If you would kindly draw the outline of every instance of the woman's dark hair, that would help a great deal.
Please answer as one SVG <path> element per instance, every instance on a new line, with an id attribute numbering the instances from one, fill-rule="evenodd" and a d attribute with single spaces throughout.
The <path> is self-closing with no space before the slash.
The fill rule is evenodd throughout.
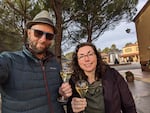
<path id="1" fill-rule="evenodd" d="M 102 74 L 103 76 L 106 69 L 106 66 L 104 62 L 103 62 L 100 54 L 97 50 L 94 44 L 86 42 L 85 43 L 81 43 L 78 45 L 77 46 L 74 53 L 73 54 L 72 58 L 72 62 L 73 76 L 72 76 L 75 81 L 77 81 L 79 79 L 83 79 L 87 80 L 87 75 L 86 77 L 84 72 L 80 67 L 78 63 L 78 58 L 77 54 L 80 48 L 85 46 L 89 46 L 93 48 L 91 49 L 93 49 L 95 54 L 97 58 L 97 63 L 95 76 L 96 80 L 99 80 L 102 76 Z"/>

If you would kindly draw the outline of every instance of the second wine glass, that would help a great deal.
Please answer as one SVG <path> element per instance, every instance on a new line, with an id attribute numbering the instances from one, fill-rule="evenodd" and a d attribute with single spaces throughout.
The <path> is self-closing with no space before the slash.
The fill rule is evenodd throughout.
<path id="1" fill-rule="evenodd" d="M 78 80 L 75 85 L 75 87 L 81 98 L 84 98 L 88 90 L 88 82 L 85 80 Z M 82 111 L 82 113 L 85 113 L 85 111 Z"/>

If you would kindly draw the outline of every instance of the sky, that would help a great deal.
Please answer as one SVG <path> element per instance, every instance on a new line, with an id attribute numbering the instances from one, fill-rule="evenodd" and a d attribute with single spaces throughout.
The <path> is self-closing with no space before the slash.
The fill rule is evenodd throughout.
<path id="1" fill-rule="evenodd" d="M 115 44 L 118 49 L 122 50 L 122 49 L 126 44 L 132 42 L 130 43 L 135 43 L 137 41 L 137 37 L 136 32 L 135 23 L 133 22 L 128 23 L 128 22 L 123 21 L 114 28 L 116 29 L 106 31 L 103 35 L 100 36 L 98 40 L 94 41 L 93 43 L 96 45 L 97 49 L 101 49 L 102 50 L 107 47 L 109 47 L 110 48 L 112 44 Z M 137 14 L 139 13 L 139 12 L 143 7 L 148 0 L 139 0 L 137 7 L 137 11 L 138 9 Z M 76 47 L 72 47 L 72 48 L 66 51 L 64 51 L 64 55 L 65 54 L 69 52 L 74 51 L 74 48 Z M 130 33 L 126 33 L 126 29 L 131 29 Z"/>
<path id="2" fill-rule="evenodd" d="M 97 41 L 93 42 L 96 46 L 96 47 L 101 49 L 102 51 L 105 47 L 109 47 L 110 48 L 112 44 L 115 44 L 117 48 L 122 49 L 125 45 L 127 43 L 132 42 L 130 43 L 135 43 L 137 41 L 137 37 L 136 32 L 135 23 L 133 22 L 128 23 L 126 22 L 119 22 L 121 23 L 117 25 L 114 30 L 111 30 L 107 31 L 102 35 L 100 37 Z M 138 9 L 137 13 L 138 15 L 138 13 L 143 7 L 148 0 L 139 0 L 139 2 L 137 6 L 137 11 Z M 126 31 L 125 30 L 129 28 L 130 30 L 131 28 L 131 32 L 130 33 L 126 33 Z"/>

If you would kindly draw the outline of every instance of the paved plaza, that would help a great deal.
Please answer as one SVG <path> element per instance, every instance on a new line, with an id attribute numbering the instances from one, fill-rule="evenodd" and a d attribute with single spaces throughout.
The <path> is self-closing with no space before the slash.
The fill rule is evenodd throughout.
<path id="1" fill-rule="evenodd" d="M 141 69 L 132 69 L 134 70 L 129 70 L 134 73 L 135 80 L 133 81 L 135 82 L 129 83 L 128 84 L 130 89 L 132 93 L 136 104 L 137 112 L 140 113 L 150 113 L 150 72 L 142 72 Z M 126 70 L 121 70 L 123 71 L 119 71 L 124 77 L 125 75 Z"/>

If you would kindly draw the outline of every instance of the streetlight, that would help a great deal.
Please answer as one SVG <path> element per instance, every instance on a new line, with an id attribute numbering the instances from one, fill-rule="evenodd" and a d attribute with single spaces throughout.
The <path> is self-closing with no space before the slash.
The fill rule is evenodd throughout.
<path id="1" fill-rule="evenodd" d="M 125 31 L 127 32 L 125 33 L 130 33 L 131 31 L 130 27 L 129 29 L 128 27 Z"/>

